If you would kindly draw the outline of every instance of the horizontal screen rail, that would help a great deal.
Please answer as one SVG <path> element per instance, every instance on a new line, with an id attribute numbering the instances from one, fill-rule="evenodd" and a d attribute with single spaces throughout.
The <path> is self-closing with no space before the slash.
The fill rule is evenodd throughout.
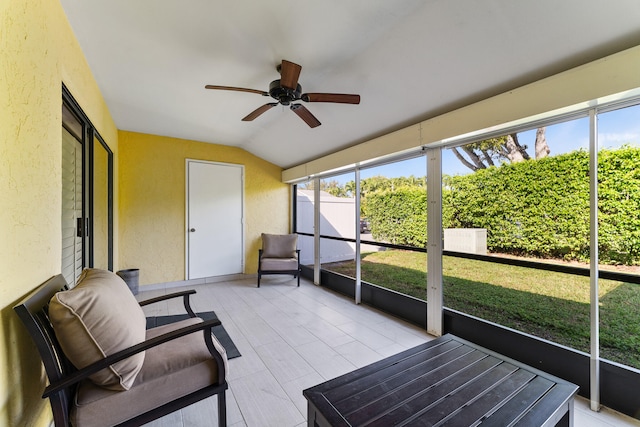
<path id="1" fill-rule="evenodd" d="M 442 255 L 458 258 L 468 259 L 500 264 L 523 267 L 547 271 L 557 272 L 574 275 L 588 277 L 590 276 L 590 269 L 585 267 L 580 267 L 520 259 L 449 251 L 444 250 Z M 599 270 L 598 275 L 600 279 L 619 281 L 634 284 L 640 284 L 640 275 L 625 273 L 603 270 Z M 410 251 L 424 253 L 428 253 L 426 248 L 417 247 L 365 240 L 360 240 L 361 244 L 373 245 L 386 248 Z M 356 243 L 356 239 L 324 235 L 320 235 L 320 239 L 324 239 Z M 314 237 L 313 233 L 296 232 L 301 236 Z"/>

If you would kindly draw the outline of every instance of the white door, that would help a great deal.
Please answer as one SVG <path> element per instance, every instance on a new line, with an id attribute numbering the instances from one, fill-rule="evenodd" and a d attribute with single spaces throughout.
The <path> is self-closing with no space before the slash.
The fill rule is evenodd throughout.
<path id="1" fill-rule="evenodd" d="M 191 160 L 187 160 L 187 279 L 192 279 L 242 273 L 244 264 L 243 213 L 243 166 Z"/>

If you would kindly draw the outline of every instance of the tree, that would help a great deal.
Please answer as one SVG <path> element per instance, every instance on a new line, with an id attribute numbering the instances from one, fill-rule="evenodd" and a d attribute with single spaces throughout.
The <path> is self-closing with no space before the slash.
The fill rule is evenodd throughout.
<path id="1" fill-rule="evenodd" d="M 517 132 L 500 137 L 487 139 L 476 143 L 467 144 L 463 146 L 451 148 L 455 156 L 467 167 L 473 171 L 481 169 L 485 169 L 491 166 L 495 166 L 497 162 L 507 161 L 511 163 L 515 163 L 528 160 L 532 157 L 526 152 L 527 146 L 523 145 L 519 142 Z M 550 150 L 547 144 L 545 135 L 546 127 L 537 128 L 535 143 L 535 158 L 540 159 L 548 156 Z"/>
<path id="2" fill-rule="evenodd" d="M 536 133 L 535 148 L 535 158 L 540 159 L 546 157 L 550 154 L 550 149 L 547 144 L 545 134 L 546 128 L 542 127 L 537 129 Z"/>
<path id="3" fill-rule="evenodd" d="M 349 197 L 355 197 L 356 188 L 355 183 L 355 181 L 349 181 L 345 183 L 344 188 L 345 194 Z"/>
<path id="4" fill-rule="evenodd" d="M 328 193 L 334 196 L 339 197 L 352 197 L 345 192 L 345 187 L 341 186 L 339 182 L 335 180 L 320 180 L 320 190 Z M 315 188 L 314 181 L 309 181 L 302 184 L 299 184 L 299 188 L 305 190 L 312 190 Z"/>
<path id="5" fill-rule="evenodd" d="M 345 191 L 343 186 L 341 186 L 339 182 L 335 180 L 326 181 L 325 179 L 320 181 L 321 186 L 320 189 L 336 197 L 348 197 Z"/>

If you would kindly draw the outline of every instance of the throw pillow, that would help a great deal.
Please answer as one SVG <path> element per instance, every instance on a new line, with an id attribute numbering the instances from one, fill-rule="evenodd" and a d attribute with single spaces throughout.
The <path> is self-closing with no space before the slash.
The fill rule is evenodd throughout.
<path id="1" fill-rule="evenodd" d="M 57 338 L 65 354 L 75 367 L 80 369 L 109 355 L 139 343 L 145 340 L 146 319 L 144 313 L 124 281 L 117 275 L 109 271 L 97 269 L 84 269 L 76 287 L 67 291 L 58 292 L 50 301 L 49 316 Z M 128 390 L 132 385 L 144 361 L 144 351 L 93 374 L 90 378 L 95 384 L 113 390 Z"/>
<path id="2" fill-rule="evenodd" d="M 297 241 L 298 237 L 297 234 L 277 235 L 262 233 L 263 257 L 270 258 L 292 258 L 296 257 Z"/>

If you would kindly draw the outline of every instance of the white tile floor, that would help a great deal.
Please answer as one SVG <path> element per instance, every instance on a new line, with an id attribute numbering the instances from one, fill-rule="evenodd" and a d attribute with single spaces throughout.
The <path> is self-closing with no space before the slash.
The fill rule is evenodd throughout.
<path id="1" fill-rule="evenodd" d="M 192 286 L 198 293 L 192 297 L 192 305 L 195 311 L 215 311 L 243 356 L 229 361 L 227 403 L 228 425 L 232 427 L 293 427 L 306 425 L 306 401 L 302 394 L 302 390 L 432 339 L 424 330 L 364 305 L 357 306 L 349 299 L 303 280 L 299 288 L 295 286 L 295 281 L 282 276 L 264 278 L 260 288 L 256 288 L 255 280 L 243 280 Z M 154 427 L 202 427 L 215 425 L 217 416 L 215 396 L 149 424 Z M 604 407 L 599 413 L 591 411 L 587 400 L 580 398 L 576 401 L 575 427 L 640 426 L 640 421 L 624 416 Z M 184 312 L 181 299 L 145 307 L 147 315 L 179 314 Z M 138 296 L 139 300 L 178 290 L 172 288 L 167 290 L 143 291 Z"/>

